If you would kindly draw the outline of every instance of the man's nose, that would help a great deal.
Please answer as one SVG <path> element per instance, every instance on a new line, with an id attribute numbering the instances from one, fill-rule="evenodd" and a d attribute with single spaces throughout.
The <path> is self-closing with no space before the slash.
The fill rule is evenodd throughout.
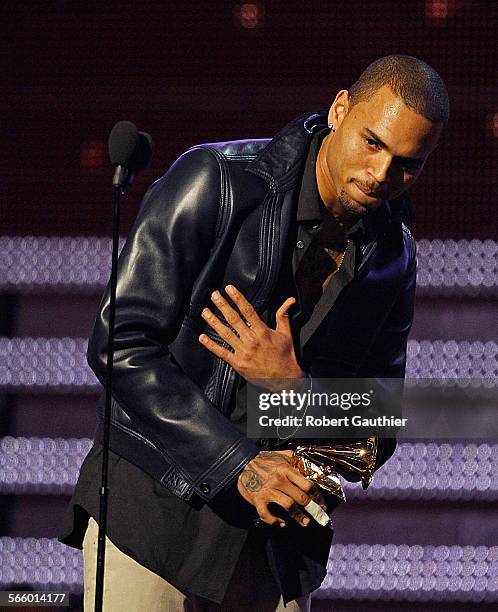
<path id="1" fill-rule="evenodd" d="M 383 151 L 380 154 L 376 156 L 372 163 L 371 170 L 370 170 L 372 175 L 378 183 L 385 183 L 388 177 L 391 168 L 392 162 L 392 157 L 388 153 Z"/>

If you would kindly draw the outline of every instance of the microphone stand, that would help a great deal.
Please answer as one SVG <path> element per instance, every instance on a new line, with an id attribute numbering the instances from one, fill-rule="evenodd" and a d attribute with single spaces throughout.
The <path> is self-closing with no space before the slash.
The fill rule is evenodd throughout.
<path id="1" fill-rule="evenodd" d="M 117 266 L 119 246 L 119 231 L 121 202 L 126 193 L 126 186 L 132 182 L 133 173 L 120 164 L 116 169 L 113 179 L 114 195 L 114 202 L 110 290 L 108 340 L 105 393 L 105 402 L 103 418 L 103 447 L 101 485 L 99 491 L 100 500 L 99 511 L 99 522 L 96 576 L 95 605 L 94 612 L 102 612 L 104 577 L 108 495 L 108 474 L 112 389 L 112 380 L 114 356 L 114 336 L 117 275 Z"/>

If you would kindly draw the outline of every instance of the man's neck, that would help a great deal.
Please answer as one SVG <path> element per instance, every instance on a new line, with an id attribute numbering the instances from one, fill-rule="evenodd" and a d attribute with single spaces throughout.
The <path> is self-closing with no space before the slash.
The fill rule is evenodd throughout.
<path id="1" fill-rule="evenodd" d="M 325 213 L 324 216 L 324 225 L 336 226 L 341 229 L 344 237 L 357 220 L 347 213 L 343 208 L 341 204 L 334 184 L 326 168 L 326 162 L 327 152 L 331 144 L 331 132 L 323 140 L 317 155 L 315 172 L 318 192 L 322 201 Z"/>

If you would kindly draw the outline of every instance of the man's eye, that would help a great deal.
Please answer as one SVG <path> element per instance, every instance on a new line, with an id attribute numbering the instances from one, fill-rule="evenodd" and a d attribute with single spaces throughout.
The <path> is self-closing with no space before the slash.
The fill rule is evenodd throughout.
<path id="1" fill-rule="evenodd" d="M 367 141 L 368 146 L 376 148 L 380 148 L 380 144 L 375 140 L 371 138 L 366 138 L 366 143 Z"/>

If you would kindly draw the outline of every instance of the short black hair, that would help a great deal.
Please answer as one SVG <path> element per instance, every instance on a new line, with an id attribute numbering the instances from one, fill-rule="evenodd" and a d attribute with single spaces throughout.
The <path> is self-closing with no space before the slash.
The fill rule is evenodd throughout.
<path id="1" fill-rule="evenodd" d="M 367 67 L 349 90 L 350 102 L 352 106 L 371 97 L 377 90 L 386 85 L 411 109 L 434 123 L 447 124 L 449 117 L 449 96 L 445 85 L 439 74 L 430 66 L 420 59 L 406 55 L 389 55 L 376 60 Z"/>

